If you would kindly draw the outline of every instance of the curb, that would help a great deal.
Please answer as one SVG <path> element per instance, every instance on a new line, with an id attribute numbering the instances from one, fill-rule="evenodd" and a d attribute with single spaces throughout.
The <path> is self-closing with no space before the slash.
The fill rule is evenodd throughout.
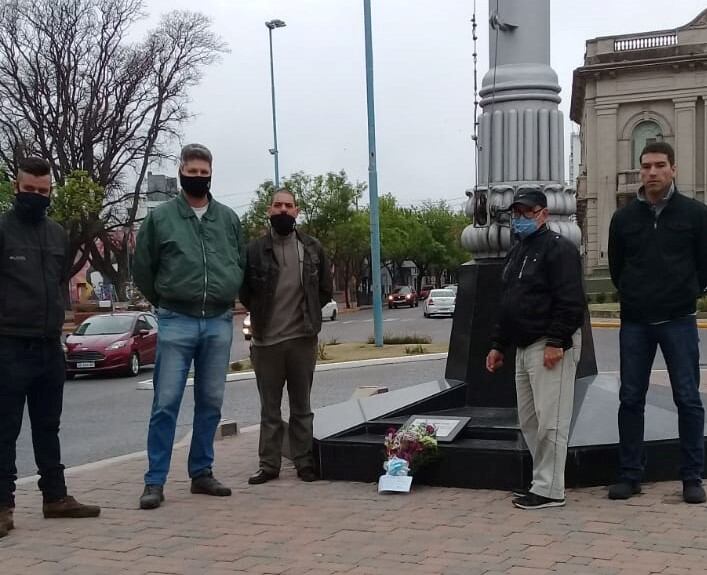
<path id="1" fill-rule="evenodd" d="M 139 459 L 147 459 L 147 451 L 143 450 L 95 461 L 66 468 L 64 472 L 66 477 L 77 475 L 85 471 L 90 471 L 103 468 L 115 464 L 130 462 Z M 243 434 L 251 433 L 259 430 L 260 425 L 256 424 L 240 428 L 234 420 L 222 420 L 219 424 L 216 434 L 215 441 L 217 441 Z M 191 440 L 193 430 L 191 428 L 188 433 L 180 440 L 173 445 L 173 450 L 179 449 L 188 446 Z M 32 475 L 20 478 L 15 481 L 16 485 L 20 486 L 34 483 L 39 480 L 39 475 Z"/>
<path id="2" fill-rule="evenodd" d="M 439 360 L 444 359 L 448 356 L 447 352 L 440 352 L 421 355 L 404 356 L 385 358 L 381 358 L 324 364 L 320 364 L 315 367 L 315 372 L 321 372 L 352 368 L 413 362 Z M 243 372 L 228 373 L 226 377 L 226 382 L 243 381 L 255 379 L 255 374 L 252 370 Z M 153 390 L 153 379 L 139 381 L 135 389 L 142 390 Z M 187 387 L 193 386 L 193 378 L 187 378 Z"/>

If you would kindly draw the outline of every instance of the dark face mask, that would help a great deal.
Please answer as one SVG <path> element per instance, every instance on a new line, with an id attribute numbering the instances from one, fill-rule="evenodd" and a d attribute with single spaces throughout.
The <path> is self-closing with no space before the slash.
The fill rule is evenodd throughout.
<path id="1" fill-rule="evenodd" d="M 180 184 L 185 193 L 195 198 L 203 198 L 209 193 L 211 181 L 211 176 L 190 176 L 180 173 L 179 172 Z"/>
<path id="2" fill-rule="evenodd" d="M 18 191 L 15 196 L 15 210 L 20 219 L 32 223 L 36 223 L 42 220 L 45 216 L 50 203 L 50 197 L 32 192 L 26 192 Z"/>
<path id="3" fill-rule="evenodd" d="M 269 218 L 272 227 L 278 235 L 288 236 L 293 230 L 295 226 L 295 218 L 285 212 L 273 214 Z"/>

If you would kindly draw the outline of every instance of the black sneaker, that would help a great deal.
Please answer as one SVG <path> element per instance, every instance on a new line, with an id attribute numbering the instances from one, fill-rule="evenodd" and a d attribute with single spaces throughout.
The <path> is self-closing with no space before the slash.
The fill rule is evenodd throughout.
<path id="1" fill-rule="evenodd" d="M 555 507 L 561 507 L 565 505 L 565 499 L 553 499 L 541 496 L 534 493 L 529 493 L 523 497 L 519 497 L 513 500 L 513 505 L 518 508 L 527 510 L 548 508 Z"/>
<path id="2" fill-rule="evenodd" d="M 159 507 L 164 500 L 164 493 L 162 485 L 145 485 L 144 491 L 139 501 L 140 509 L 155 509 Z"/>
<path id="3" fill-rule="evenodd" d="M 530 491 L 530 486 L 526 488 L 514 489 L 512 492 L 512 496 L 516 498 L 520 498 L 529 495 Z"/>
<path id="4" fill-rule="evenodd" d="M 694 503 L 692 504 L 704 503 L 706 499 L 705 492 L 700 480 L 689 480 L 683 482 L 683 498 L 686 503 Z"/>
<path id="5" fill-rule="evenodd" d="M 210 474 L 203 476 L 192 478 L 191 485 L 191 494 L 202 494 L 222 497 L 227 496 L 231 496 L 232 492 L 230 488 L 224 485 Z"/>
<path id="6" fill-rule="evenodd" d="M 608 498 L 614 500 L 625 500 L 630 498 L 634 495 L 641 494 L 641 486 L 640 482 L 630 481 L 621 481 L 621 482 L 611 485 L 608 492 Z"/>

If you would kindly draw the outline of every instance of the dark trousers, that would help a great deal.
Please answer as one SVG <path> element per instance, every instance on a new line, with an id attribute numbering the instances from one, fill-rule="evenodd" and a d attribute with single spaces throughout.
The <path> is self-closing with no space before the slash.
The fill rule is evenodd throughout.
<path id="1" fill-rule="evenodd" d="M 640 481 L 644 472 L 645 456 L 643 446 L 645 401 L 651 371 L 658 344 L 659 344 L 667 365 L 674 401 L 677 408 L 681 451 L 681 462 L 680 475 L 683 480 L 702 479 L 704 464 L 704 411 L 699 391 L 700 380 L 698 334 L 695 316 L 683 318 L 656 325 L 623 322 L 620 331 L 620 405 L 618 419 L 620 438 L 620 480 Z"/>
<path id="2" fill-rule="evenodd" d="M 16 457 L 16 442 L 22 426 L 25 401 L 27 401 L 35 459 L 40 477 L 39 484 L 45 502 L 57 501 L 67 495 L 64 477 L 64 467 L 61 463 L 60 446 L 58 434 L 62 407 L 65 364 L 60 339 L 39 339 L 0 337 L 0 451 L 0 506 L 14 507 L 15 482 L 17 478 Z"/>
<path id="3" fill-rule="evenodd" d="M 251 357 L 256 377 L 261 403 L 261 416 L 259 450 L 260 468 L 270 472 L 279 472 L 281 464 L 281 455 L 284 430 L 281 414 L 281 405 L 284 385 L 287 381 L 290 412 L 288 431 L 288 437 L 292 458 L 298 470 L 313 466 L 312 446 L 313 440 L 313 415 L 310 403 L 310 395 L 316 361 L 317 345 L 317 337 L 305 337 L 288 340 L 271 346 L 251 346 Z"/>

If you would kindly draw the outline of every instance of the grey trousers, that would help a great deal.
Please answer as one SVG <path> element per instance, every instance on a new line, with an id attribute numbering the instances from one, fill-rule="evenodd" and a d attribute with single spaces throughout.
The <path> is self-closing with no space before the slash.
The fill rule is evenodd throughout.
<path id="1" fill-rule="evenodd" d="M 259 446 L 260 468 L 276 474 L 280 469 L 284 429 L 281 412 L 283 390 L 286 382 L 289 400 L 290 412 L 288 436 L 292 458 L 298 470 L 313 466 L 312 444 L 313 440 L 313 415 L 310 403 L 310 395 L 317 355 L 317 336 L 292 339 L 270 346 L 251 346 L 251 358 L 256 377 L 261 405 L 261 416 Z"/>
<path id="2" fill-rule="evenodd" d="M 573 408 L 575 375 L 581 349 L 581 333 L 579 329 L 573 336 L 573 348 L 566 350 L 562 359 L 550 371 L 543 365 L 546 342 L 543 338 L 524 348 L 518 348 L 516 352 L 516 384 L 518 411 L 520 427 L 533 460 L 533 478 L 530 492 L 553 499 L 565 499 L 565 484 L 564 475 L 569 431 Z"/>

